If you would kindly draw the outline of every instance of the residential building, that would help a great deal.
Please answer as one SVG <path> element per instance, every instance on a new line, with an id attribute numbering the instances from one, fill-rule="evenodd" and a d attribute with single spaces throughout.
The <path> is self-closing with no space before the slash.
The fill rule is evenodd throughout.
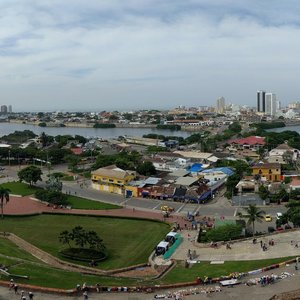
<path id="1" fill-rule="evenodd" d="M 106 167 L 100 168 L 96 170 L 91 173 L 92 185 L 93 188 L 99 190 L 119 194 L 123 194 L 125 185 L 136 177 L 136 172 L 132 171 L 126 171 L 121 169 L 114 165 L 111 165 Z"/>
<path id="2" fill-rule="evenodd" d="M 293 161 L 296 161 L 299 155 L 299 150 L 296 149 L 291 147 L 286 143 L 279 145 L 275 148 L 270 151 L 267 159 L 269 163 L 272 163 L 277 162 L 281 164 L 289 164 Z"/>
<path id="3" fill-rule="evenodd" d="M 266 93 L 265 96 L 265 113 L 269 115 L 274 116 L 276 115 L 277 109 L 278 104 L 276 98 L 276 94 L 272 93 Z"/>
<path id="4" fill-rule="evenodd" d="M 220 114 L 223 114 L 225 111 L 225 98 L 223 97 L 221 97 L 217 99 L 216 112 Z"/>
<path id="5" fill-rule="evenodd" d="M 255 175 L 260 175 L 262 180 L 270 181 L 273 182 L 277 181 L 281 181 L 281 165 L 278 163 L 258 163 L 252 167 L 252 174 Z"/>
<path id="6" fill-rule="evenodd" d="M 249 137 L 238 139 L 233 139 L 228 141 L 228 144 L 230 144 L 230 147 L 236 149 L 249 149 L 254 151 L 258 151 L 257 150 L 265 145 L 265 137 L 255 136 L 249 136 Z"/>
<path id="7" fill-rule="evenodd" d="M 265 102 L 265 98 L 266 92 L 261 90 L 259 91 L 257 91 L 257 112 L 265 112 L 266 107 L 264 106 L 266 106 Z"/>

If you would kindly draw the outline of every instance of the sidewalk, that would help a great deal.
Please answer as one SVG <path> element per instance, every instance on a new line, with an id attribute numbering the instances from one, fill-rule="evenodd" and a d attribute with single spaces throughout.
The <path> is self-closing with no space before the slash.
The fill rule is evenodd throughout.
<path id="1" fill-rule="evenodd" d="M 284 257 L 293 256 L 300 256 L 300 229 L 297 231 L 285 232 L 270 236 L 269 238 L 257 238 L 257 243 L 253 245 L 252 239 L 231 244 L 232 249 L 226 249 L 225 245 L 217 247 L 217 249 L 213 248 L 206 244 L 192 243 L 197 238 L 198 231 L 183 231 L 184 240 L 172 257 L 173 258 L 179 260 L 183 260 L 187 259 L 188 250 L 195 251 L 200 261 L 230 261 L 255 260 Z M 261 250 L 260 240 L 267 244 L 268 250 L 266 251 Z M 294 241 L 298 241 L 299 248 L 297 248 L 291 244 L 292 239 Z M 275 246 L 269 246 L 269 242 L 272 238 L 275 242 Z"/>

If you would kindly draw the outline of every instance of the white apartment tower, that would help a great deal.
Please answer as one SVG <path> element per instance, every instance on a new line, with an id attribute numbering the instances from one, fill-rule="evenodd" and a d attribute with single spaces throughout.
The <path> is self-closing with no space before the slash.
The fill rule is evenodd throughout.
<path id="1" fill-rule="evenodd" d="M 225 112 L 225 98 L 223 97 L 221 97 L 217 99 L 217 103 L 216 110 L 217 113 L 222 114 Z"/>
<path id="2" fill-rule="evenodd" d="M 276 99 L 276 94 L 272 93 L 266 93 L 265 96 L 265 113 L 268 115 L 275 116 L 278 108 L 278 101 Z"/>

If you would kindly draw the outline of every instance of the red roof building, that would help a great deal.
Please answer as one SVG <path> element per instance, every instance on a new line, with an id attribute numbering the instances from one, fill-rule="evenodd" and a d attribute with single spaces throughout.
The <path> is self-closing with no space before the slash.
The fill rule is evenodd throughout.
<path id="1" fill-rule="evenodd" d="M 233 139 L 228 141 L 229 144 L 233 147 L 241 149 L 248 149 L 257 150 L 265 145 L 265 137 L 255 136 L 249 136 L 249 137 L 238 139 Z"/>
<path id="2" fill-rule="evenodd" d="M 81 155 L 83 153 L 83 149 L 81 148 L 73 148 L 69 149 L 73 152 L 73 154 L 77 155 Z"/>

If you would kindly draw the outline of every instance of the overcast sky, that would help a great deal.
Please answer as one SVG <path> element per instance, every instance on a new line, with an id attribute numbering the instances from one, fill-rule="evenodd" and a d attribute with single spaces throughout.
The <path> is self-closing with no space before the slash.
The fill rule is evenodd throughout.
<path id="1" fill-rule="evenodd" d="M 261 89 L 274 92 L 284 104 L 300 99 L 300 0 L 106 0 L 1 0 L 0 5 L 0 104 L 12 104 L 14 110 L 107 110 L 116 109 L 120 110 L 144 108 L 167 108 L 183 105 L 189 106 L 214 105 L 217 97 L 224 96 L 227 102 L 255 106 L 256 90 Z"/>

